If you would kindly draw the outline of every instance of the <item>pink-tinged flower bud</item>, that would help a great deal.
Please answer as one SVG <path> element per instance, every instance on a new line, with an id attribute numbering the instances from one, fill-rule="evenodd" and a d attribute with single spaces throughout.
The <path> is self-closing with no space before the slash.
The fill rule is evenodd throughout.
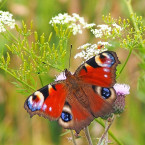
<path id="1" fill-rule="evenodd" d="M 124 111 L 125 105 L 125 100 L 126 94 L 127 96 L 130 92 L 129 93 L 130 87 L 131 86 L 124 84 L 116 84 L 115 83 L 114 88 L 116 92 L 117 98 L 114 103 L 113 110 L 114 108 L 114 114 L 120 114 Z"/>
<path id="2" fill-rule="evenodd" d="M 112 113 L 109 113 L 103 116 L 100 117 L 105 120 L 106 120 L 112 117 L 114 112 L 115 115 L 116 114 L 120 114 L 124 111 L 125 105 L 125 100 L 126 94 L 127 96 L 130 92 L 129 93 L 130 87 L 131 86 L 124 84 L 116 84 L 112 87 L 115 89 L 117 97 L 114 103 L 113 108 L 114 109 Z"/>

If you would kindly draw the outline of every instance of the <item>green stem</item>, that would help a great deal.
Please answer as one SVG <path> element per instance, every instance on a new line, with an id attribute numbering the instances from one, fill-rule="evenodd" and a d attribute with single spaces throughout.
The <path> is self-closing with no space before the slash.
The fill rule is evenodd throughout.
<path id="1" fill-rule="evenodd" d="M 85 134 L 86 135 L 89 145 L 93 145 L 90 135 L 88 128 L 89 127 L 86 127 L 84 128 Z"/>
<path id="2" fill-rule="evenodd" d="M 136 23 L 134 14 L 131 4 L 131 0 L 124 0 L 125 3 L 131 16 L 132 21 L 135 29 L 136 33 L 140 31 L 137 24 Z M 139 41 L 140 41 L 142 47 L 144 47 L 143 41 L 141 37 L 139 37 Z"/>
<path id="3" fill-rule="evenodd" d="M 77 145 L 74 137 L 73 131 L 71 129 L 72 140 L 74 145 Z"/>
<path id="4" fill-rule="evenodd" d="M 2 1 L 2 4 L 0 6 L 0 11 L 4 5 L 7 1 L 8 0 L 6 0 Z"/>
<path id="5" fill-rule="evenodd" d="M 5 28 L 7 33 L 17 42 L 18 42 L 17 38 L 4 26 L 4 28 Z"/>
<path id="6" fill-rule="evenodd" d="M 35 91 L 36 89 L 31 86 L 23 81 L 21 80 L 9 71 L 7 69 L 0 67 L 0 69 L 4 70 L 4 71 L 10 75 L 22 84 Z"/>
<path id="7" fill-rule="evenodd" d="M 103 140 L 105 139 L 105 145 L 108 145 L 108 132 L 114 120 L 114 115 L 111 119 L 111 122 L 108 122 L 108 120 L 105 121 L 105 131 L 98 143 L 98 145 L 101 145 Z M 109 123 L 109 124 L 108 125 L 108 123 Z"/>
<path id="8" fill-rule="evenodd" d="M 126 65 L 130 57 L 132 52 L 132 48 L 131 48 L 125 62 L 117 75 L 116 79 L 117 78 L 118 78 L 122 72 Z"/>
<path id="9" fill-rule="evenodd" d="M 117 145 L 123 145 L 123 143 L 121 143 L 121 141 L 117 139 L 117 138 L 109 129 L 108 133 L 116 142 L 117 143 L 119 144 Z M 94 120 L 96 121 L 105 128 L 105 124 L 101 121 L 97 119 Z"/>
<path id="10" fill-rule="evenodd" d="M 43 83 L 42 79 L 40 74 L 38 74 L 40 82 L 41 82 L 41 86 L 43 87 L 44 86 Z"/>

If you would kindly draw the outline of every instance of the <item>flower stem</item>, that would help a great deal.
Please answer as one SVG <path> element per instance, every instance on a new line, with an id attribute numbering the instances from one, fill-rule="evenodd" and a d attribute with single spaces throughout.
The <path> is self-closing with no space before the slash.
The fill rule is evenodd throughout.
<path id="1" fill-rule="evenodd" d="M 88 128 L 89 127 L 86 127 L 84 128 L 85 134 L 86 135 L 89 145 L 93 145 L 90 135 Z"/>
<path id="2" fill-rule="evenodd" d="M 133 48 L 131 48 L 125 62 L 117 75 L 116 79 L 117 78 L 118 78 L 122 72 L 126 65 L 131 55 L 132 51 Z"/>
<path id="3" fill-rule="evenodd" d="M 116 142 L 118 145 L 123 145 L 123 143 L 121 143 L 121 141 L 117 139 L 117 138 L 109 129 L 108 133 Z M 94 120 L 96 121 L 105 128 L 105 124 L 101 121 L 97 119 Z"/>
<path id="4" fill-rule="evenodd" d="M 0 6 L 0 11 L 4 5 L 7 1 L 8 0 L 3 0 L 1 5 Z"/>
<path id="5" fill-rule="evenodd" d="M 17 42 L 18 42 L 18 39 L 7 29 L 4 25 L 4 29 L 5 28 L 7 33 Z"/>
<path id="6" fill-rule="evenodd" d="M 72 140 L 74 145 L 77 145 L 75 139 L 74 135 L 72 130 L 71 129 Z"/>
<path id="7" fill-rule="evenodd" d="M 101 145 L 104 138 L 105 139 L 106 137 L 105 145 L 108 145 L 108 133 L 109 129 L 111 126 L 114 120 L 114 115 L 111 119 L 111 121 L 109 125 L 108 122 L 109 124 L 108 120 L 106 120 L 105 127 L 105 131 L 98 143 L 98 145 Z"/>
<path id="8" fill-rule="evenodd" d="M 134 13 L 131 5 L 131 0 L 124 0 L 125 3 L 131 16 L 132 21 L 135 29 L 136 33 L 140 31 L 136 22 L 135 19 Z M 141 37 L 139 37 L 139 41 L 140 41 L 142 47 L 144 48 L 144 46 L 143 41 Z"/>
<path id="9" fill-rule="evenodd" d="M 4 70 L 4 71 L 10 75 L 22 84 L 33 90 L 35 90 L 35 88 L 34 88 L 25 82 L 21 80 L 9 71 L 7 69 L 0 67 L 0 69 Z"/>
<path id="10" fill-rule="evenodd" d="M 41 82 L 41 86 L 43 87 L 44 86 L 43 83 L 42 79 L 40 74 L 38 74 L 40 82 Z"/>

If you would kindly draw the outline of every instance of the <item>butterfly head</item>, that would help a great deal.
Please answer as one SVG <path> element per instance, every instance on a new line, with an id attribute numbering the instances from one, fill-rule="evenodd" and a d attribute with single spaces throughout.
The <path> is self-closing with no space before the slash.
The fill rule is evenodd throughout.
<path id="1" fill-rule="evenodd" d="M 66 69 L 64 70 L 65 74 L 66 77 L 72 76 L 71 72 Z"/>

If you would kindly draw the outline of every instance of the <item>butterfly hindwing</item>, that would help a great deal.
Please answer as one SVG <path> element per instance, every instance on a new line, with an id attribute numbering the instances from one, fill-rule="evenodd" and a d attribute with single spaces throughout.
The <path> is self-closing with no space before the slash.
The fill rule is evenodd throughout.
<path id="1" fill-rule="evenodd" d="M 112 88 L 105 88 L 93 85 L 86 85 L 82 88 L 84 92 L 88 97 L 88 100 L 91 112 L 93 116 L 97 118 L 97 117 L 101 117 L 106 115 L 110 113 L 112 113 L 113 109 L 113 104 L 116 99 L 116 94 L 114 89 Z"/>
<path id="2" fill-rule="evenodd" d="M 119 61 L 115 52 L 110 51 L 106 51 L 101 53 L 100 54 L 93 57 L 80 66 L 75 73 L 75 76 L 80 78 L 83 82 L 84 83 L 86 83 L 103 87 L 112 87 L 114 85 L 115 81 L 115 77 L 116 67 L 119 62 Z"/>
<path id="3" fill-rule="evenodd" d="M 56 120 L 60 117 L 62 110 L 63 107 L 65 102 L 67 92 L 66 91 L 64 86 L 63 81 L 58 82 L 52 83 L 42 88 L 31 95 L 28 98 L 25 102 L 24 106 L 26 110 L 27 110 L 31 117 L 32 115 L 39 114 L 37 115 L 42 116 L 50 119 L 51 120 Z"/>
<path id="4" fill-rule="evenodd" d="M 89 125 L 94 118 L 94 117 L 90 112 L 84 105 L 83 107 L 83 103 L 78 101 L 77 98 L 81 97 L 80 94 L 85 95 L 83 94 L 82 94 L 81 90 L 73 93 L 70 93 L 67 97 L 67 101 L 64 106 L 63 109 L 62 114 L 58 121 L 59 124 L 64 128 L 69 129 L 73 129 L 78 133 L 85 127 Z M 69 118 L 69 119 L 66 118 L 70 117 Z M 88 107 L 89 103 L 87 106 Z M 64 112 L 64 117 L 63 115 Z"/>

